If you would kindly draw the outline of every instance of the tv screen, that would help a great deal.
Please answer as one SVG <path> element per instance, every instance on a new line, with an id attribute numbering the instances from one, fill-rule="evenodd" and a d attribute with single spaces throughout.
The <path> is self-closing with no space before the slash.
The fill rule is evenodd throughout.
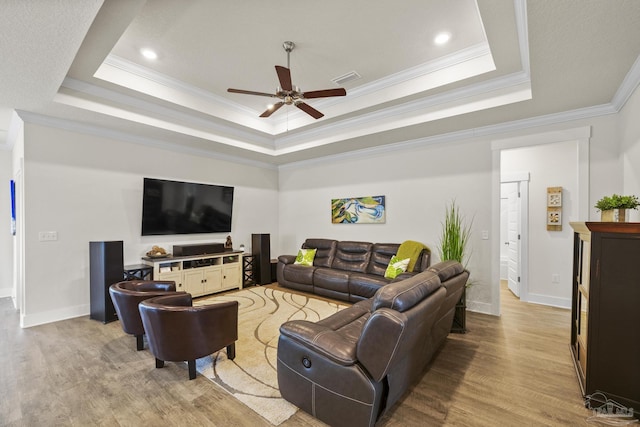
<path id="1" fill-rule="evenodd" d="M 231 231 L 232 212 L 234 188 L 232 187 L 144 178 L 142 220 L 142 236 L 227 232 Z"/>

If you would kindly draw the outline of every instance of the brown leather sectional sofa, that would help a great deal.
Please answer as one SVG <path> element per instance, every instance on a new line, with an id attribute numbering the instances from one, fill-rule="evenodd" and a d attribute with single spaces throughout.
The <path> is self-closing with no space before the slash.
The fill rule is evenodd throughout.
<path id="1" fill-rule="evenodd" d="M 333 426 L 373 426 L 383 413 L 393 406 L 409 387 L 420 379 L 424 370 L 445 340 L 453 321 L 456 303 L 460 298 L 470 275 L 459 262 L 445 260 L 414 276 L 382 286 L 373 296 L 316 323 L 300 320 L 286 322 L 280 327 L 277 367 L 279 389 L 284 398 L 315 417 Z"/>
<path id="2" fill-rule="evenodd" d="M 355 302 L 371 298 L 380 287 L 388 284 L 392 281 L 383 276 L 392 256 L 396 254 L 400 244 L 386 243 L 375 243 L 309 238 L 302 245 L 302 249 L 316 249 L 316 255 L 312 266 L 305 266 L 294 264 L 296 255 L 279 255 L 277 269 L 277 280 L 279 285 L 327 297 L 346 301 Z M 431 256 L 429 249 L 425 249 L 421 252 L 415 265 L 413 273 L 405 273 L 400 277 L 407 277 L 425 270 L 430 266 Z"/>

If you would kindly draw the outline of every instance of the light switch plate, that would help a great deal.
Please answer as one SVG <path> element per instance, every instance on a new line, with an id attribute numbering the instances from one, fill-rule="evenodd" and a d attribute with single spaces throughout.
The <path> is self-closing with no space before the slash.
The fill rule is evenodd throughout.
<path id="1" fill-rule="evenodd" d="M 44 232 L 39 232 L 38 237 L 39 237 L 39 241 L 57 241 L 58 237 L 56 231 L 42 231 Z"/>

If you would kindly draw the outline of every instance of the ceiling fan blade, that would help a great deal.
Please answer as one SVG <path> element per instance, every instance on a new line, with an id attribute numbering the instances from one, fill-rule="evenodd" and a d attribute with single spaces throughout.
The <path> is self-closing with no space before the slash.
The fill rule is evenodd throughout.
<path id="1" fill-rule="evenodd" d="M 268 117 L 276 111 L 286 103 L 282 102 L 279 102 L 275 104 L 270 108 L 263 112 L 263 113 L 259 116 L 264 118 Z"/>
<path id="2" fill-rule="evenodd" d="M 292 91 L 293 89 L 290 70 L 288 68 L 276 65 L 275 67 L 278 77 L 280 83 L 280 87 L 285 91 Z"/>
<path id="3" fill-rule="evenodd" d="M 302 94 L 304 98 L 308 99 L 317 98 L 329 97 L 342 96 L 346 96 L 346 90 L 343 88 L 338 88 L 334 89 L 330 89 L 305 92 Z"/>
<path id="4" fill-rule="evenodd" d="M 272 94 L 261 92 L 252 91 L 237 89 L 230 88 L 226 90 L 231 93 L 235 93 L 253 95 L 261 96 L 274 97 L 278 97 L 274 94 Z"/>
<path id="5" fill-rule="evenodd" d="M 303 102 L 300 102 L 295 104 L 298 108 L 302 110 L 316 119 L 318 119 L 324 116 L 324 114 L 307 104 Z"/>

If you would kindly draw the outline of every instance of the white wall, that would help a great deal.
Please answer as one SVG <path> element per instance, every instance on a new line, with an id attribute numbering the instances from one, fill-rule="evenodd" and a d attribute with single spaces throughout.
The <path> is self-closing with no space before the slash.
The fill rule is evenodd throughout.
<path id="1" fill-rule="evenodd" d="M 499 315 L 499 274 L 500 156 L 494 157 L 491 141 L 501 139 L 535 138 L 537 134 L 560 133 L 567 129 L 590 127 L 588 177 L 585 181 L 589 218 L 579 218 L 576 207 L 570 206 L 566 218 L 573 220 L 596 220 L 600 217 L 593 206 L 598 195 L 623 188 L 618 147 L 618 115 L 608 115 L 516 131 L 446 143 L 414 142 L 371 152 L 287 165 L 280 168 L 280 243 L 283 253 L 294 254 L 306 237 L 316 237 L 383 242 L 400 242 L 409 239 L 421 241 L 431 247 L 437 263 L 437 247 L 445 205 L 454 198 L 467 216 L 473 218 L 472 255 L 469 264 L 473 285 L 467 295 L 469 310 Z M 572 273 L 564 267 L 572 266 L 572 248 L 564 230 L 560 238 L 547 235 L 547 241 L 536 241 L 534 259 L 538 263 L 547 262 L 545 245 L 557 246 L 552 268 L 560 274 L 561 284 L 549 285 L 551 274 L 539 273 L 545 277 L 533 285 L 537 302 L 566 306 L 566 285 Z M 333 197 L 385 195 L 387 199 L 387 222 L 383 225 L 335 225 L 330 223 L 330 201 Z M 552 177 L 552 185 L 540 184 L 546 198 L 546 189 L 567 177 Z M 481 240 L 482 230 L 489 231 L 489 240 Z M 530 272 L 540 267 L 531 260 Z M 565 166 L 561 162 L 553 167 L 561 171 Z M 543 209 L 537 223 L 547 217 Z M 544 169 L 549 162 L 545 160 L 537 169 Z M 569 194 L 570 202 L 575 195 Z"/>
<path id="2" fill-rule="evenodd" d="M 572 264 L 567 261 L 567 254 L 572 254 L 573 242 L 573 231 L 569 225 L 569 221 L 579 221 L 578 208 L 578 146 L 576 140 L 501 151 L 501 173 L 528 172 L 530 177 L 529 185 L 528 248 L 529 273 L 527 279 L 528 291 L 520 294 L 528 301 L 567 308 L 571 308 Z M 547 231 L 546 226 L 547 187 L 562 186 L 562 231 Z M 559 283 L 552 283 L 552 277 L 555 273 L 559 276 Z"/>
<path id="3" fill-rule="evenodd" d="M 446 205 L 455 199 L 461 210 L 473 223 L 471 246 L 472 254 L 468 265 L 474 285 L 469 292 L 470 308 L 486 312 L 492 312 L 493 293 L 491 283 L 491 240 L 481 240 L 481 230 L 491 230 L 492 155 L 488 141 L 473 140 L 422 146 L 409 146 L 403 149 L 382 150 L 378 153 L 356 157 L 334 158 L 285 166 L 280 168 L 280 246 L 284 253 L 294 254 L 306 238 L 316 237 L 377 242 L 401 242 L 405 240 L 415 240 L 428 244 L 437 262 L 439 238 Z M 331 198 L 385 194 L 387 215 L 385 224 L 370 225 L 362 224 L 331 224 Z M 496 229 L 495 238 L 500 233 Z"/>
<path id="4" fill-rule="evenodd" d="M 251 233 L 278 233 L 278 192 L 277 171 L 175 152 L 92 135 L 83 134 L 27 123 L 25 127 L 25 271 L 25 307 L 22 324 L 28 326 L 89 313 L 89 241 L 124 240 L 124 265 L 140 263 L 140 258 L 155 244 L 170 250 L 177 243 L 224 242 L 227 233 L 185 236 L 140 237 L 143 176 L 235 186 L 234 209 L 231 235 L 237 248 L 242 242 L 249 247 Z M 58 241 L 39 242 L 38 232 L 57 231 Z M 278 252 L 277 244 L 272 243 L 272 251 Z"/>
<path id="5" fill-rule="evenodd" d="M 640 197 L 640 121 L 638 118 L 640 115 L 640 89 L 636 87 L 636 90 L 627 102 L 620 114 L 620 135 L 622 146 L 622 159 L 624 171 L 624 187 L 621 193 L 628 194 L 634 194 Z M 640 212 L 631 210 L 630 215 L 630 221 L 640 221 Z"/>
<path id="6" fill-rule="evenodd" d="M 10 180 L 13 179 L 12 172 L 12 156 L 11 151 L 5 150 L 0 150 L 0 251 L 0 297 L 6 297 L 11 295 L 13 284 L 13 237 L 10 231 L 11 216 L 10 201 Z"/>

